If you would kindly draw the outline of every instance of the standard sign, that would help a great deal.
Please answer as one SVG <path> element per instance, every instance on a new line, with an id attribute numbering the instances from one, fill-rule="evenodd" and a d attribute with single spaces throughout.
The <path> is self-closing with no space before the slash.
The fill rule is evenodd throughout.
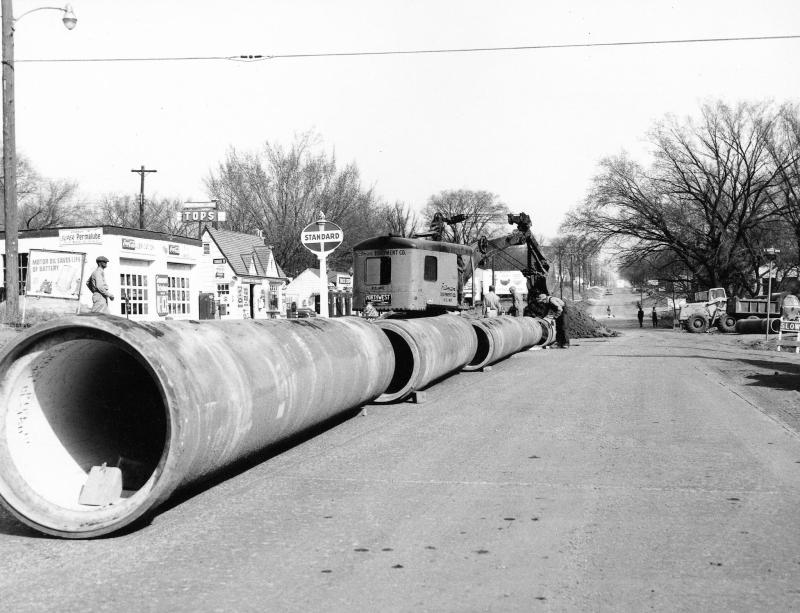
<path id="1" fill-rule="evenodd" d="M 343 230 L 337 225 L 328 221 L 314 222 L 306 226 L 301 233 L 301 241 L 304 246 L 311 251 L 318 254 L 326 254 L 331 252 L 337 248 L 343 241 Z"/>

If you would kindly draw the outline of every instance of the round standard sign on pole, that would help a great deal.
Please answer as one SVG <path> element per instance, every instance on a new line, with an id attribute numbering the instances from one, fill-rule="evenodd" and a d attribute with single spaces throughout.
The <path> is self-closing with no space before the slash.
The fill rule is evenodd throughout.
<path id="1" fill-rule="evenodd" d="M 343 242 L 343 231 L 339 226 L 325 219 L 324 213 L 320 213 L 318 220 L 307 225 L 301 233 L 301 243 L 308 249 L 317 255 L 319 260 L 320 282 L 320 316 L 329 317 L 328 306 L 328 286 L 326 260 L 328 254 L 332 252 Z"/>

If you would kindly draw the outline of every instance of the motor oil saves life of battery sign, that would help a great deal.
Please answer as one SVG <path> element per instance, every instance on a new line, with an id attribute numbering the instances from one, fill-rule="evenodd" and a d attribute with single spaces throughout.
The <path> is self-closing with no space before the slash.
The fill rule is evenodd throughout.
<path id="1" fill-rule="evenodd" d="M 322 255 L 327 254 L 335 250 L 343 242 L 343 230 L 337 225 L 329 221 L 322 220 L 308 224 L 301 233 L 301 243 L 308 249 L 318 255 Z"/>

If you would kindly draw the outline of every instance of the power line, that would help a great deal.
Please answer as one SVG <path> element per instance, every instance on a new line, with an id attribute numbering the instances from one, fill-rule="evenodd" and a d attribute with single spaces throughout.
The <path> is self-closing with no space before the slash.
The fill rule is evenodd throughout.
<path id="1" fill-rule="evenodd" d="M 303 59 L 349 57 L 389 56 L 507 52 L 615 47 L 667 45 L 788 40 L 800 39 L 800 35 L 751 36 L 707 38 L 651 40 L 554 44 L 510 46 L 401 50 L 300 53 L 274 54 L 252 54 L 221 56 L 173 56 L 88 58 L 61 58 L 17 59 L 15 63 L 56 63 L 143 62 L 229 61 L 252 62 L 281 59 Z"/>

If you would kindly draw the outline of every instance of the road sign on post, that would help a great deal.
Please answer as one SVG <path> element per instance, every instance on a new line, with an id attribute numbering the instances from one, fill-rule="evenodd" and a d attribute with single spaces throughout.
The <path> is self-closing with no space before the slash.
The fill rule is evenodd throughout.
<path id="1" fill-rule="evenodd" d="M 301 233 L 301 243 L 308 249 L 317 255 L 319 260 L 320 282 L 320 316 L 329 317 L 328 306 L 328 286 L 326 262 L 327 255 L 332 252 L 343 242 L 343 231 L 339 226 L 325 219 L 324 213 L 320 213 L 318 220 L 307 225 Z"/>

